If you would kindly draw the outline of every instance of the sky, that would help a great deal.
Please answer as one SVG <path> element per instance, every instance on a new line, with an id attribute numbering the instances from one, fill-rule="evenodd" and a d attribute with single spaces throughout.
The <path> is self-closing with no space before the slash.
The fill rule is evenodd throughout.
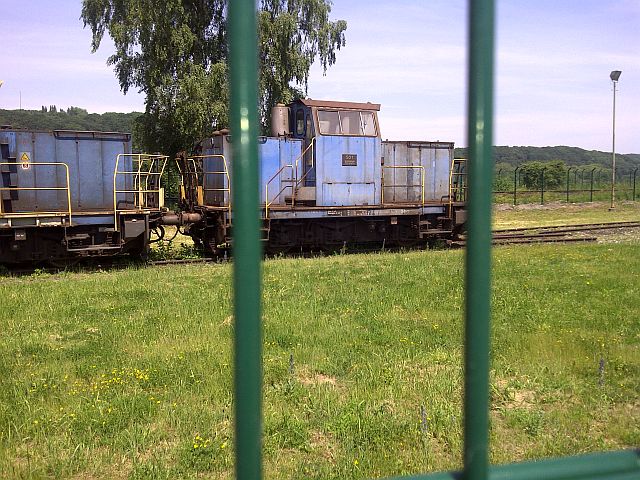
<path id="1" fill-rule="evenodd" d="M 622 71 L 616 95 L 616 153 L 640 153 L 640 0 L 498 0 L 496 6 L 495 98 L 494 145 L 543 146 L 565 145 L 611 152 L 613 92 L 609 74 L 613 69 Z M 325 72 L 316 64 L 311 69 L 307 96 L 318 99 L 381 103 L 379 118 L 383 138 L 395 140 L 429 140 L 454 141 L 457 146 L 466 146 L 466 62 L 467 2 L 460 0 L 334 0 L 330 18 L 347 20 L 346 45 L 337 54 L 336 63 Z M 106 62 L 115 49 L 107 35 L 97 53 L 90 53 L 91 31 L 82 27 L 80 0 L 0 0 L 4 13 L 0 17 L 0 81 L 0 109 L 40 109 L 41 105 L 76 106 L 92 112 L 144 110 L 144 97 L 134 90 L 123 96 L 113 70 Z"/>

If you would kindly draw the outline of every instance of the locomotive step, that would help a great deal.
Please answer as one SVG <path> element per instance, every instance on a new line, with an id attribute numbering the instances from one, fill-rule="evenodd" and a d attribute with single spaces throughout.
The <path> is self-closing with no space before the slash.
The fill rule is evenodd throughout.
<path id="1" fill-rule="evenodd" d="M 315 206 L 316 201 L 314 200 L 316 199 L 305 199 L 301 198 L 298 196 L 296 196 L 295 201 L 296 205 Z M 293 203 L 293 197 L 291 196 L 285 196 L 285 204 L 290 205 Z"/>
<path id="2" fill-rule="evenodd" d="M 68 243 L 70 241 L 85 240 L 90 238 L 90 235 L 85 233 L 75 233 L 77 234 L 70 235 L 66 235 L 65 239 Z"/>
<path id="3" fill-rule="evenodd" d="M 449 235 L 452 233 L 448 230 L 441 230 L 431 229 L 433 230 L 424 231 L 420 231 L 419 234 L 419 238 L 421 239 L 425 239 L 423 238 L 428 237 L 440 235 Z"/>
<path id="4" fill-rule="evenodd" d="M 113 250 L 121 250 L 123 246 L 117 245 L 106 245 L 94 245 L 85 247 L 71 248 L 67 247 L 67 252 L 88 252 L 92 251 Z"/>

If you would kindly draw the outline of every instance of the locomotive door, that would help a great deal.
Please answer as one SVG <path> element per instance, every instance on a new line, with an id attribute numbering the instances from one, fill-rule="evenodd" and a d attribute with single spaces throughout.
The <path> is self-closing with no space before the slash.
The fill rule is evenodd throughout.
<path id="1" fill-rule="evenodd" d="M 313 124 L 310 110 L 305 110 L 305 129 L 303 147 L 305 153 L 303 157 L 303 165 L 304 186 L 312 187 L 316 185 L 315 162 L 316 157 L 315 152 L 315 144 L 309 148 L 313 141 L 314 136 L 313 133 Z"/>

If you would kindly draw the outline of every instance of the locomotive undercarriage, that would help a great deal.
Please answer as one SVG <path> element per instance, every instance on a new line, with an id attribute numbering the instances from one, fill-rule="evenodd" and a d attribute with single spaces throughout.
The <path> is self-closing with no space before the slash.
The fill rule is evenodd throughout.
<path id="1" fill-rule="evenodd" d="M 7 265 L 33 264 L 44 263 L 56 266 L 69 265 L 85 258 L 94 257 L 110 257 L 127 254 L 133 257 L 144 258 L 148 250 L 150 229 L 148 217 L 142 215 L 122 217 L 119 230 L 100 225 L 90 225 L 12 228 L 0 228 L 0 264 Z"/>
<path id="2" fill-rule="evenodd" d="M 263 249 L 266 254 L 309 252 L 328 252 L 350 249 L 412 248 L 430 246 L 441 240 L 455 237 L 456 228 L 450 218 L 435 213 L 430 214 L 324 217 L 312 218 L 263 219 L 262 232 Z M 206 255 L 215 257 L 229 253 L 232 249 L 231 228 L 227 210 L 202 210 L 202 220 L 185 228 L 185 233 L 193 238 L 195 244 L 203 250 Z"/>

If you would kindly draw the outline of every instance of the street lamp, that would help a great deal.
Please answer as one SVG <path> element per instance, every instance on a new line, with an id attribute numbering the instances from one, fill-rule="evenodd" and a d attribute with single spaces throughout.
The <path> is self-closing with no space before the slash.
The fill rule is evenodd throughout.
<path id="1" fill-rule="evenodd" d="M 612 145 L 612 175 L 611 198 L 611 203 L 610 210 L 613 210 L 615 207 L 615 182 L 616 178 L 615 161 L 615 118 L 616 96 L 616 89 L 617 83 L 622 72 L 618 70 L 615 70 L 610 73 L 610 78 L 613 84 L 613 112 Z"/>

